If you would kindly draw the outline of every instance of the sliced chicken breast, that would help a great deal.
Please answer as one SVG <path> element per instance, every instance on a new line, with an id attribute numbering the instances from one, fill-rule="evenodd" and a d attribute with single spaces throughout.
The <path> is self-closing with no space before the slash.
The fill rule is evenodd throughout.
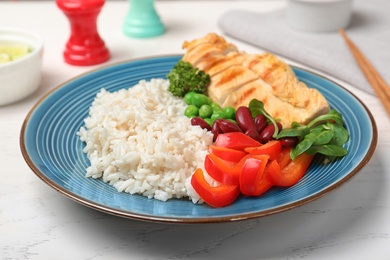
<path id="1" fill-rule="evenodd" d="M 273 117 L 280 119 L 284 127 L 290 127 L 291 122 L 306 123 L 317 116 L 326 113 L 330 110 L 329 104 L 321 93 L 317 90 L 312 88 L 308 88 L 306 84 L 300 81 L 296 76 L 293 70 L 287 63 L 270 53 L 266 52 L 259 54 L 249 54 L 239 51 L 236 46 L 228 42 L 222 37 L 216 34 L 211 33 L 202 38 L 183 43 L 183 47 L 187 51 L 182 59 L 189 62 L 194 66 L 210 74 L 211 80 L 207 93 L 213 100 L 222 106 L 232 106 L 236 108 L 242 105 L 247 106 L 252 99 L 257 99 L 263 102 L 266 109 Z"/>

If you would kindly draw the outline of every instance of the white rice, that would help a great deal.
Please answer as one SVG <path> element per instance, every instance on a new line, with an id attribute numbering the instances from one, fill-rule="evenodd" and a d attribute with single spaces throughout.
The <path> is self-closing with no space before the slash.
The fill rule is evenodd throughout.
<path id="1" fill-rule="evenodd" d="M 185 104 L 183 99 L 174 97 L 168 90 L 169 81 L 162 79 L 154 79 L 150 81 L 141 81 L 133 87 L 111 93 L 103 89 L 98 93 L 90 108 L 89 115 L 84 121 L 86 126 L 80 128 L 78 135 L 86 145 L 83 151 L 87 154 L 91 164 L 86 170 L 86 177 L 99 178 L 113 186 L 120 192 L 126 192 L 132 194 L 138 194 L 163 201 L 173 198 L 189 197 L 195 204 L 200 199 L 190 184 L 190 177 L 197 167 L 203 168 L 204 160 L 208 147 L 212 142 L 212 133 L 190 124 L 190 119 L 184 116 Z"/>

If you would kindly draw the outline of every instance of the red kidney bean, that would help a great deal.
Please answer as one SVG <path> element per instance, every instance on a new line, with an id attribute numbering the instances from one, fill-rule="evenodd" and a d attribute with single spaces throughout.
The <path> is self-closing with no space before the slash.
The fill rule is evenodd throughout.
<path id="1" fill-rule="evenodd" d="M 294 137 L 284 137 L 279 139 L 281 142 L 282 146 L 287 147 L 295 147 L 298 143 L 298 138 Z"/>
<path id="2" fill-rule="evenodd" d="M 215 121 L 219 121 L 221 131 L 224 133 L 233 132 L 242 132 L 241 128 L 239 126 L 232 122 L 228 120 L 224 119 L 218 119 Z"/>
<path id="3" fill-rule="evenodd" d="M 279 122 L 276 123 L 278 127 L 278 129 L 280 132 L 283 128 L 282 124 Z"/>
<path id="4" fill-rule="evenodd" d="M 257 115 L 254 119 L 254 121 L 255 127 L 258 133 L 261 133 L 267 125 L 268 124 L 267 121 L 266 117 L 262 114 Z"/>
<path id="5" fill-rule="evenodd" d="M 245 134 L 252 138 L 253 139 L 259 142 L 261 142 L 261 139 L 259 133 L 254 129 L 250 129 L 246 131 L 245 130 Z"/>
<path id="6" fill-rule="evenodd" d="M 242 107 L 237 108 L 236 113 L 236 121 L 238 125 L 242 130 L 244 132 L 246 132 L 248 130 L 255 130 L 255 126 L 254 121 L 252 117 L 251 112 L 249 108 L 245 106 L 240 106 Z"/>
<path id="7" fill-rule="evenodd" d="M 203 118 L 199 117 L 194 117 L 192 118 L 191 119 L 191 125 L 197 125 L 201 127 L 203 129 L 207 129 L 205 130 L 211 131 L 212 129 L 211 127 Z"/>
<path id="8" fill-rule="evenodd" d="M 213 135 L 213 140 L 215 141 L 217 137 L 220 133 L 223 133 L 221 129 L 221 126 L 220 121 L 216 120 L 215 120 L 211 128 L 211 132 L 212 132 L 214 136 Z"/>
<path id="9" fill-rule="evenodd" d="M 266 126 L 260 134 L 260 139 L 262 143 L 266 143 L 272 140 L 273 139 L 272 135 L 274 134 L 275 130 L 275 126 L 271 123 Z"/>
<path id="10" fill-rule="evenodd" d="M 275 133 L 275 128 L 274 124 L 271 123 L 267 125 L 260 134 L 261 142 L 264 143 L 265 143 L 274 139 L 273 137 L 274 131 Z M 277 124 L 279 131 L 282 130 L 282 126 L 280 122 L 275 123 Z"/>

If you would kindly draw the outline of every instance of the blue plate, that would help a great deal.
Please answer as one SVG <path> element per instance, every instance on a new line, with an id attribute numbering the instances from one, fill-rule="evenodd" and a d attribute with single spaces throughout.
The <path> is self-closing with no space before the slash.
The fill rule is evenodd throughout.
<path id="1" fill-rule="evenodd" d="M 240 197 L 232 206 L 216 209 L 205 204 L 196 205 L 189 201 L 176 199 L 163 202 L 138 195 L 117 192 L 113 187 L 98 179 L 86 178 L 85 173 L 90 161 L 82 151 L 84 145 L 75 134 L 83 124 L 83 119 L 88 116 L 89 107 L 98 91 L 103 87 L 112 92 L 135 85 L 142 79 L 164 78 L 182 56 L 176 55 L 139 59 L 107 66 L 80 76 L 61 85 L 42 98 L 32 109 L 27 116 L 21 129 L 20 144 L 24 159 L 35 174 L 51 187 L 68 197 L 82 204 L 101 211 L 123 217 L 149 221 L 185 223 L 235 221 L 270 215 L 302 205 L 320 197 L 342 184 L 356 174 L 372 158 L 377 142 L 377 132 L 376 125 L 371 114 L 363 103 L 342 87 L 329 80 L 299 68 L 293 68 L 298 78 L 309 86 L 318 89 L 326 98 L 332 107 L 342 113 L 346 127 L 350 134 L 350 139 L 345 146 L 350 153 L 340 160 L 334 161 L 326 165 L 320 163 L 320 156 L 316 159 L 300 182 L 289 188 L 274 188 L 261 197 L 255 198 Z"/>

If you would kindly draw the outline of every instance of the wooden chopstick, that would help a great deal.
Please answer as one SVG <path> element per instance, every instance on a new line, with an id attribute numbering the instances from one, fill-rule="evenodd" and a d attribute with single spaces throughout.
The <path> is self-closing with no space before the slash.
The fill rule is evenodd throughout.
<path id="1" fill-rule="evenodd" d="M 371 63 L 346 34 L 344 30 L 340 28 L 339 32 L 344 39 L 356 61 L 363 72 L 369 83 L 372 87 L 378 97 L 381 101 L 382 104 L 390 116 L 390 88 L 385 81 Z"/>

